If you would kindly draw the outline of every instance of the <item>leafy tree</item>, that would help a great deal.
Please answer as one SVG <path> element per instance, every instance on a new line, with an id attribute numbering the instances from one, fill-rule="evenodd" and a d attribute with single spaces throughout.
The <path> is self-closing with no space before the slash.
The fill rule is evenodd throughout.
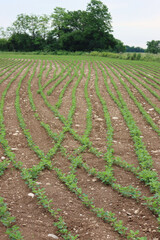
<path id="1" fill-rule="evenodd" d="M 14 51 L 32 51 L 34 50 L 33 45 L 32 37 L 25 33 L 13 33 L 11 37 L 9 38 L 8 42 L 8 46 L 9 50 Z"/>
<path id="2" fill-rule="evenodd" d="M 3 38 L 1 38 L 0 41 L 0 51 L 8 51 L 9 50 L 8 47 L 8 43 L 7 39 Z"/>
<path id="3" fill-rule="evenodd" d="M 52 15 L 51 13 L 52 26 L 54 28 L 56 36 L 60 38 L 61 36 L 62 35 L 67 31 L 66 20 L 68 17 L 68 15 L 65 9 L 66 8 L 57 7 L 54 9 L 54 13 Z"/>
<path id="4" fill-rule="evenodd" d="M 3 27 L 0 27 L 0 38 L 5 38 L 5 31 Z"/>
<path id="5" fill-rule="evenodd" d="M 121 41 L 117 39 L 115 39 L 115 42 L 114 51 L 118 53 L 123 52 L 125 52 L 125 47 Z"/>
<path id="6" fill-rule="evenodd" d="M 154 41 L 156 40 L 152 40 L 152 41 L 149 42 L 148 40 L 147 45 L 147 50 L 146 51 L 150 53 L 154 53 L 155 54 L 160 53 L 160 40 Z"/>
<path id="7" fill-rule="evenodd" d="M 111 33 L 112 32 L 111 21 L 111 16 L 109 12 L 107 7 L 100 1 L 95 0 L 91 0 L 91 2 L 87 6 L 87 10 L 85 11 L 77 10 L 79 11 L 67 11 L 63 8 L 58 7 L 54 9 L 54 13 L 51 15 L 52 21 L 52 25 L 55 30 L 55 36 L 58 40 L 60 48 L 66 50 L 74 51 L 78 50 L 85 51 L 112 49 L 113 51 L 115 44 L 116 44 L 118 52 L 118 44 Z"/>
<path id="8" fill-rule="evenodd" d="M 104 5 L 101 1 L 95 0 L 91 0 L 91 1 L 87 6 L 88 19 L 87 26 L 89 29 L 100 32 L 108 32 L 108 33 L 112 32 L 111 20 L 111 16 L 106 5 Z"/>
<path id="9" fill-rule="evenodd" d="M 30 34 L 28 35 L 35 37 L 38 31 L 38 16 L 34 15 L 20 14 L 19 16 L 18 14 L 16 21 L 13 23 L 14 33 L 26 34 Z"/>
<path id="10" fill-rule="evenodd" d="M 82 51 L 105 50 L 109 51 L 122 52 L 124 49 L 123 43 L 112 36 L 111 16 L 106 5 L 104 5 L 101 1 L 97 0 L 91 0 L 87 6 L 86 11 L 76 10 L 78 11 L 68 11 L 64 8 L 56 7 L 53 12 L 50 16 L 44 15 L 40 16 L 23 14 L 18 15 L 16 21 L 14 21 L 11 27 L 7 29 L 6 34 L 8 41 L 7 43 L 10 50 L 19 51 L 29 51 L 40 50 L 51 51 L 55 50 Z M 3 29 L 0 29 L 0 35 L 4 34 Z"/>
<path id="11" fill-rule="evenodd" d="M 50 20 L 49 15 L 48 17 L 45 13 L 44 15 L 40 16 L 38 22 L 39 30 L 39 34 L 42 38 L 46 39 L 47 37 L 48 32 L 49 34 L 50 28 Z"/>

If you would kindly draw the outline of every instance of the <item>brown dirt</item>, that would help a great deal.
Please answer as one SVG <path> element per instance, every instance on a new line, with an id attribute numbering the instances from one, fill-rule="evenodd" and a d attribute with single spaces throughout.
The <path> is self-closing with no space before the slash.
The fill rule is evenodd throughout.
<path id="1" fill-rule="evenodd" d="M 16 225 L 18 225 L 25 240 L 33 239 L 38 240 L 52 239 L 47 234 L 55 234 L 59 239 L 63 239 L 57 229 L 53 224 L 55 220 L 38 202 L 35 196 L 33 198 L 27 195 L 32 192 L 22 179 L 20 171 L 15 169 L 11 164 L 0 178 L 0 196 L 4 198 L 12 215 L 16 217 Z M 41 187 L 45 189 L 46 194 L 53 202 L 53 207 L 62 209 L 60 213 L 67 225 L 70 232 L 74 235 L 78 234 L 80 240 L 104 240 L 102 239 L 118 240 L 123 239 L 113 228 L 110 224 L 104 222 L 82 204 L 81 200 L 73 193 L 59 180 L 55 171 L 44 170 L 38 176 L 37 181 Z M 138 202 L 133 199 L 124 197 L 109 186 L 104 184 L 99 180 L 91 176 L 82 168 L 78 168 L 76 174 L 78 181 L 78 187 L 93 200 L 95 206 L 114 213 L 118 220 L 122 220 L 125 226 L 135 231 L 139 230 L 139 236 L 145 236 L 150 240 L 156 240 L 160 239 L 160 234 L 158 231 L 158 223 L 156 217 L 147 207 L 143 205 L 143 200 Z M 31 89 L 34 101 L 40 121 L 34 117 L 34 113 L 30 106 L 27 89 L 29 79 L 33 70 L 33 66 L 23 81 L 20 91 L 20 104 L 23 117 L 27 128 L 31 134 L 33 140 L 45 154 L 54 146 L 54 142 L 41 125 L 40 120 L 48 124 L 54 133 L 59 133 L 63 130 L 64 125 L 45 104 L 39 93 L 37 93 L 38 88 L 38 76 L 40 69 L 40 63 L 39 63 L 34 77 L 32 81 Z M 16 161 L 22 161 L 24 167 L 29 168 L 38 164 L 40 160 L 36 154 L 30 149 L 18 121 L 15 106 L 16 89 L 19 81 L 25 71 L 25 69 L 11 86 L 5 99 L 4 112 L 4 122 L 6 129 L 6 139 L 16 155 Z M 114 130 L 113 148 L 115 156 L 119 156 L 127 162 L 136 166 L 139 166 L 137 157 L 134 148 L 134 144 L 122 115 L 120 111 L 109 95 L 105 88 L 102 72 L 98 69 L 99 87 L 101 95 L 105 101 L 109 112 Z M 160 140 L 158 135 L 148 124 L 115 75 L 108 69 L 116 82 L 136 122 L 142 133 L 144 142 L 148 151 L 153 158 L 155 170 L 160 174 L 159 153 Z M 94 81 L 95 79 L 95 72 L 92 66 L 88 90 L 88 95 L 92 105 L 92 129 L 89 139 L 97 149 L 103 153 L 107 151 L 106 141 L 107 135 L 107 129 L 102 106 L 96 94 Z M 72 128 L 81 136 L 83 135 L 86 127 L 86 121 L 87 105 L 84 93 L 84 88 L 88 72 L 88 63 L 86 60 L 85 70 L 85 74 L 78 85 L 76 93 L 76 106 Z M 135 175 L 117 166 L 113 166 L 114 174 L 116 182 L 124 186 L 132 185 L 142 192 L 142 195 L 148 196 L 152 196 L 148 187 L 138 180 Z M 105 171 L 105 163 L 102 157 L 98 157 L 87 150 L 81 154 L 84 162 L 100 171 Z M 75 77 L 66 90 L 59 112 L 67 118 L 71 106 L 72 90 L 78 77 Z M 59 168 L 65 173 L 69 173 L 71 164 L 68 158 L 63 156 L 59 149 L 52 159 L 54 166 Z M 70 133 L 66 133 L 62 144 L 66 149 L 68 154 L 72 154 L 77 147 L 81 146 L 80 142 L 76 141 Z M 56 88 L 52 95 L 47 97 L 49 103 L 53 105 L 57 102 L 59 95 L 65 84 L 73 74 L 73 70 L 70 77 L 69 76 L 60 84 Z M 47 66 L 42 77 L 42 85 L 52 78 L 55 68 L 54 60 L 53 62 L 47 60 Z M 15 76 L 18 70 L 0 85 L 0 97 L 11 79 Z M 0 240 L 7 240 L 6 228 L 0 223 Z M 135 91 L 135 95 L 140 102 L 145 102 L 141 95 Z M 50 66 L 51 62 L 53 67 L 46 79 L 46 74 Z M 3 149 L 0 145 L 0 162 L 4 153 Z M 116 94 L 109 79 L 107 80 L 112 91 Z M 55 81 L 45 89 L 45 93 L 55 83 Z M 63 67 L 71 62 L 61 62 Z M 156 122 L 160 120 L 156 114 Z M 154 111 L 150 115 L 154 118 Z M 146 102 L 145 109 L 149 107 Z M 132 91 L 135 90 L 128 84 Z M 147 96 L 152 97 L 147 91 Z M 56 65 L 60 66 L 58 60 Z M 154 103 L 158 105 L 157 99 Z M 60 67 L 56 74 L 60 72 Z M 45 63 L 43 60 L 43 68 Z"/>

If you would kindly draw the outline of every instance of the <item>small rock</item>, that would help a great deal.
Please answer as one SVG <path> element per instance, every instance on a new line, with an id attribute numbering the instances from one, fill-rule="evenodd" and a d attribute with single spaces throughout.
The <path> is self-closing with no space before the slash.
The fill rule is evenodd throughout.
<path id="1" fill-rule="evenodd" d="M 93 178 L 92 181 L 95 182 L 98 180 L 95 178 Z"/>
<path id="2" fill-rule="evenodd" d="M 17 148 L 12 148 L 10 149 L 14 151 L 15 149 L 15 151 L 19 149 Z"/>
<path id="3" fill-rule="evenodd" d="M 103 121 L 103 119 L 101 118 L 97 118 L 97 121 Z"/>
<path id="4" fill-rule="evenodd" d="M 27 195 L 33 198 L 34 196 L 34 194 L 32 193 L 30 193 Z"/>
<path id="5" fill-rule="evenodd" d="M 46 185 L 51 185 L 51 183 L 46 183 Z"/>
<path id="6" fill-rule="evenodd" d="M 118 117 L 111 117 L 113 118 L 111 119 L 118 120 Z"/>
<path id="7" fill-rule="evenodd" d="M 131 216 L 131 213 L 127 212 L 126 211 L 127 215 Z"/>
<path id="8" fill-rule="evenodd" d="M 48 234 L 48 237 L 50 237 L 54 239 L 58 239 L 58 237 L 56 235 L 52 234 Z"/>
<path id="9" fill-rule="evenodd" d="M 139 212 L 139 209 L 138 209 L 133 212 L 136 214 L 140 213 Z"/>
<path id="10" fill-rule="evenodd" d="M 18 134 L 17 132 L 12 135 L 16 136 L 18 135 Z"/>
<path id="11" fill-rule="evenodd" d="M 152 153 L 156 153 L 160 152 L 160 150 L 151 150 Z"/>

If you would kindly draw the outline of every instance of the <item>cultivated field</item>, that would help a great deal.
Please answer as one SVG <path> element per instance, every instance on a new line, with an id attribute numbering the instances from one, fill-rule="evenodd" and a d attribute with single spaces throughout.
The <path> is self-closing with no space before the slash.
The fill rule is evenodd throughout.
<path id="1" fill-rule="evenodd" d="M 0 63 L 0 215 L 0 240 L 15 239 L 33 240 L 60 239 L 103 240 L 142 239 L 156 240 L 160 239 L 159 225 L 160 221 L 160 117 L 160 64 L 150 62 L 128 61 L 94 57 L 45 56 L 33 57 L 10 57 L 0 56 Z"/>

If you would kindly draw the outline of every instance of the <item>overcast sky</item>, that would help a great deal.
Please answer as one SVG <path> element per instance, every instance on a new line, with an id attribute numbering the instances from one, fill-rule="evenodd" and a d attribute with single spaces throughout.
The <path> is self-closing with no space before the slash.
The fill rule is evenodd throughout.
<path id="1" fill-rule="evenodd" d="M 116 39 L 120 39 L 125 45 L 133 46 L 137 46 L 141 47 L 146 48 L 146 42 L 153 40 L 160 40 L 160 0 L 101 0 L 107 6 L 112 17 L 112 21 L 113 33 Z M 25 0 L 27 1 L 19 0 L 0 0 L 0 26 L 5 28 L 9 26 L 16 20 L 16 16 L 21 13 L 28 14 L 51 14 L 56 6 L 66 8 L 66 10 L 86 10 L 86 7 L 90 0 Z"/>

